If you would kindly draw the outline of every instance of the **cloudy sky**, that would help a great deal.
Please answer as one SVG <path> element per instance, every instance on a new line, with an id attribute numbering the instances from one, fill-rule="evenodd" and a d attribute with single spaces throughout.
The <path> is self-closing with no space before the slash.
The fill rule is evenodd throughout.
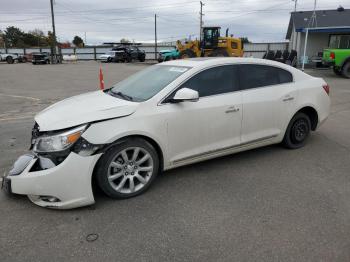
<path id="1" fill-rule="evenodd" d="M 154 14 L 157 14 L 158 39 L 166 41 L 182 39 L 191 35 L 194 38 L 198 36 L 199 30 L 199 12 L 200 6 L 199 1 L 185 0 L 81 0 L 55 0 L 55 10 L 56 30 L 59 41 L 72 41 L 74 35 L 79 35 L 84 39 L 86 34 L 87 44 L 96 44 L 111 41 L 118 41 L 122 38 L 138 41 L 144 41 L 151 42 L 154 38 Z M 219 25 L 224 29 L 229 28 L 230 32 L 238 37 L 247 37 L 252 41 L 256 42 L 279 41 L 284 40 L 289 19 L 289 14 L 294 8 L 293 0 L 202 0 L 205 5 L 203 9 L 204 17 L 203 16 L 204 25 Z M 33 1 L 23 0 L 0 0 L 0 30 L 4 30 L 7 26 L 14 25 L 26 31 L 38 28 L 46 32 L 51 29 L 50 0 L 37 0 Z M 345 8 L 350 8 L 350 0 L 317 0 L 317 9 L 334 9 L 341 5 Z M 298 0 L 297 10 L 312 10 L 314 0 Z"/>

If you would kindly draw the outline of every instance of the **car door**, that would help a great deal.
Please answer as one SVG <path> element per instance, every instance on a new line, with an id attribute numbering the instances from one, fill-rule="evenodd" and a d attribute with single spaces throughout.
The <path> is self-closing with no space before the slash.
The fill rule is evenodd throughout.
<path id="1" fill-rule="evenodd" d="M 242 91 L 242 105 L 243 109 L 242 128 L 241 140 L 242 144 L 273 138 L 284 132 L 286 121 L 289 121 L 288 117 L 294 109 L 297 91 L 293 82 L 293 77 L 291 73 L 283 69 L 267 65 L 251 64 L 242 64 L 239 69 L 240 75 L 240 87 Z"/>
<path id="2" fill-rule="evenodd" d="M 165 103 L 167 118 L 169 158 L 171 162 L 175 164 L 187 161 L 191 162 L 194 158 L 202 158 L 240 144 L 240 137 L 242 113 L 241 107 L 242 102 L 241 93 L 238 87 L 238 67 L 233 65 L 224 65 L 204 70 L 191 78 L 181 85 L 177 90 L 186 87 L 198 91 L 199 95 L 199 100 L 195 102 Z M 174 96 L 175 92 L 170 97 Z"/>

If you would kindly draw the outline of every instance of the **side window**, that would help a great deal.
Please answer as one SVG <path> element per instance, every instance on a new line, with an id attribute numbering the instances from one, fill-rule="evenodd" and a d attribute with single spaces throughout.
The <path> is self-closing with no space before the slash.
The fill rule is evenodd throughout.
<path id="1" fill-rule="evenodd" d="M 225 66 L 220 66 L 208 69 L 199 73 L 188 80 L 179 88 L 186 87 L 198 91 L 200 97 L 209 96 L 219 94 L 226 93 L 239 90 L 238 85 L 237 76 L 238 70 L 238 66 L 232 65 Z"/>
<path id="2" fill-rule="evenodd" d="M 286 83 L 293 82 L 293 77 L 291 73 L 287 71 L 282 69 L 276 68 L 277 74 L 278 72 L 280 82 L 281 84 Z"/>
<path id="3" fill-rule="evenodd" d="M 232 49 L 238 49 L 238 45 L 237 42 L 231 42 L 231 45 Z"/>
<path id="4" fill-rule="evenodd" d="M 248 89 L 266 86 L 280 84 L 294 81 L 292 75 L 288 71 L 275 67 L 263 65 L 244 64 L 240 66 L 240 81 L 241 89 Z"/>

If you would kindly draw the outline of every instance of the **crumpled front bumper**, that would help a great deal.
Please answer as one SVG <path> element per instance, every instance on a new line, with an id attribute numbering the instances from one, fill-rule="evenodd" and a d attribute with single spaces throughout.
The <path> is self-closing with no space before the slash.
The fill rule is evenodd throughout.
<path id="1" fill-rule="evenodd" d="M 90 156 L 81 156 L 75 153 L 71 152 L 63 162 L 58 165 L 48 169 L 36 171 L 35 166 L 36 162 L 39 161 L 39 157 L 34 157 L 19 175 L 8 175 L 3 179 L 9 180 L 11 193 L 25 195 L 34 203 L 40 206 L 59 209 L 70 209 L 92 204 L 95 202 L 92 190 L 91 180 L 94 167 L 101 154 L 98 154 Z M 47 199 L 57 199 L 54 201 L 50 201 Z"/>

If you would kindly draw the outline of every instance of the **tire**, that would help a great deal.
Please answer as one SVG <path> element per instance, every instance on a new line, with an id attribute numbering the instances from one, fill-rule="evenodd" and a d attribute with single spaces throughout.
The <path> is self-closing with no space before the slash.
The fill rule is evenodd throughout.
<path id="1" fill-rule="evenodd" d="M 108 63 L 112 62 L 112 58 L 110 57 L 108 57 L 106 62 Z"/>
<path id="2" fill-rule="evenodd" d="M 128 63 L 132 62 L 132 57 L 128 55 L 126 58 L 126 62 Z"/>
<path id="3" fill-rule="evenodd" d="M 342 74 L 341 70 L 338 68 L 337 67 L 333 67 L 333 71 L 336 75 L 341 76 Z"/>
<path id="4" fill-rule="evenodd" d="M 141 62 L 144 62 L 145 60 L 145 55 L 141 55 L 139 58 L 140 63 Z"/>
<path id="5" fill-rule="evenodd" d="M 217 50 L 213 50 L 213 52 L 208 56 L 213 57 L 228 57 L 229 55 L 225 49 L 215 49 Z"/>
<path id="6" fill-rule="evenodd" d="M 300 112 L 295 115 L 291 120 L 288 126 L 282 143 L 286 147 L 290 149 L 295 149 L 300 148 L 304 146 L 309 135 L 311 130 L 311 122 L 309 117 L 305 114 Z"/>
<path id="7" fill-rule="evenodd" d="M 159 160 L 157 152 L 151 144 L 144 140 L 139 138 L 132 138 L 124 141 L 108 150 L 101 158 L 98 163 L 96 171 L 96 178 L 98 185 L 105 194 L 112 198 L 119 199 L 126 199 L 143 193 L 148 189 L 158 174 L 159 168 Z M 136 159 L 134 153 L 139 149 Z M 148 158 L 144 160 L 147 154 Z M 129 164 L 124 162 L 130 161 Z"/>
<path id="8" fill-rule="evenodd" d="M 33 65 L 36 65 L 36 62 L 32 62 Z"/>
<path id="9" fill-rule="evenodd" d="M 27 58 L 25 57 L 23 57 L 22 60 L 23 63 L 27 63 Z"/>
<path id="10" fill-rule="evenodd" d="M 346 78 L 350 78 L 350 61 L 346 62 L 343 66 L 341 71 L 342 75 Z"/>
<path id="11" fill-rule="evenodd" d="M 14 62 L 14 61 L 13 57 L 9 56 L 6 57 L 6 62 L 9 64 L 13 64 Z"/>
<path id="12" fill-rule="evenodd" d="M 185 50 L 180 52 L 180 57 L 181 59 L 192 58 L 196 57 L 196 55 L 191 49 L 187 49 Z"/>

